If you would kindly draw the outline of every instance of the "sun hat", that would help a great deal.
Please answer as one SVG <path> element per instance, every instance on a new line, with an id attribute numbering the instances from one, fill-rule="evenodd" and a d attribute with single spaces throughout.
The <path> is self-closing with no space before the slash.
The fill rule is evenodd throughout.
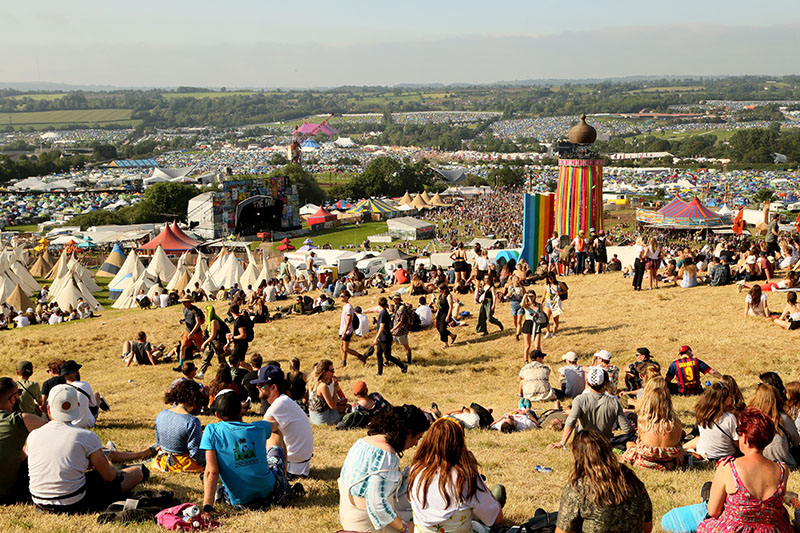
<path id="1" fill-rule="evenodd" d="M 567 361 L 576 362 L 578 359 L 578 355 L 573 351 L 568 351 L 570 352 L 566 352 L 562 357 L 562 360 Z"/>
<path id="2" fill-rule="evenodd" d="M 392 295 L 392 299 L 402 299 L 402 294 L 399 292 L 394 292 Z"/>
<path id="3" fill-rule="evenodd" d="M 586 377 L 587 382 L 592 388 L 596 389 L 602 386 L 606 381 L 606 372 L 603 368 L 594 366 L 596 367 L 590 367 L 587 372 Z"/>
<path id="4" fill-rule="evenodd" d="M 593 355 L 605 361 L 610 361 L 611 357 L 610 351 L 606 350 L 600 350 Z"/>
<path id="5" fill-rule="evenodd" d="M 184 297 L 180 299 L 179 300 L 180 303 L 193 303 L 194 301 L 191 297 L 187 296 Z"/>
<path id="6" fill-rule="evenodd" d="M 72 422 L 80 417 L 80 408 L 78 400 L 78 389 L 70 385 L 62 384 L 58 384 L 50 392 L 48 396 L 48 403 L 50 411 L 50 415 L 54 420 L 62 422 Z"/>

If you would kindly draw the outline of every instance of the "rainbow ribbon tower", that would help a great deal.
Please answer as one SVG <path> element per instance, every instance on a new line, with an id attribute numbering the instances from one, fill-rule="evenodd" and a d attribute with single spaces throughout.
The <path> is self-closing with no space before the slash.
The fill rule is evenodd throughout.
<path id="1" fill-rule="evenodd" d="M 569 138 L 572 148 L 570 156 L 559 159 L 559 172 L 555 203 L 555 230 L 561 236 L 567 235 L 571 239 L 577 236 L 579 230 L 583 230 L 588 238 L 590 228 L 594 228 L 598 231 L 603 228 L 603 201 L 602 197 L 603 181 L 602 173 L 604 161 L 596 156 L 591 149 L 591 145 L 596 139 L 596 130 L 586 123 L 586 115 L 581 115 L 581 121 L 569 131 Z"/>
<path id="2" fill-rule="evenodd" d="M 525 193 L 524 198 L 523 239 L 523 244 L 520 257 L 526 260 L 531 268 L 535 270 L 540 258 L 545 254 L 545 245 L 553 230 L 555 198 L 554 193 L 536 194 Z"/>

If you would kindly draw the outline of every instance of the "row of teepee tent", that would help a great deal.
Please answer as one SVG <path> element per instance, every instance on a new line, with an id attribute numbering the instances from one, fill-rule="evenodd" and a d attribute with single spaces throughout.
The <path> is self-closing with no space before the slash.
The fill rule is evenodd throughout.
<path id="1" fill-rule="evenodd" d="M 24 312 L 33 305 L 28 295 L 41 291 L 41 287 L 31 274 L 26 266 L 26 252 L 19 246 L 13 250 L 0 252 L 0 301 L 12 306 L 15 310 Z"/>
<path id="2" fill-rule="evenodd" d="M 398 205 L 409 205 L 414 207 L 419 210 L 434 207 L 445 207 L 450 204 L 445 203 L 438 192 L 431 198 L 425 190 L 420 194 L 416 194 L 413 199 L 407 191 L 398 201 Z"/>

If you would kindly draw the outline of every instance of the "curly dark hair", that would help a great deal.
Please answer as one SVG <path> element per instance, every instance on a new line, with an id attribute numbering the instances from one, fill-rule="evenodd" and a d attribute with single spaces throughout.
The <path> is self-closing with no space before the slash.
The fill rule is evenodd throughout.
<path id="1" fill-rule="evenodd" d="M 167 390 L 164 396 L 164 404 L 170 404 L 185 405 L 195 408 L 203 406 L 205 402 L 200 385 L 194 381 L 186 379 L 179 382 L 173 387 Z"/>
<path id="2" fill-rule="evenodd" d="M 368 426 L 367 435 L 384 435 L 388 444 L 393 448 L 398 456 L 402 458 L 407 436 L 420 434 L 428 430 L 430 423 L 424 412 L 416 406 L 405 404 L 401 406 L 395 406 L 373 416 Z"/>

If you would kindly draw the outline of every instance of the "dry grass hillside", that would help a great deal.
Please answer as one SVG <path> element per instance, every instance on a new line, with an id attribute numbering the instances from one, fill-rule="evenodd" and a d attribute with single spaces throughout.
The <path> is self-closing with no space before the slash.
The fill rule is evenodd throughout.
<path id="1" fill-rule="evenodd" d="M 782 330 L 767 320 L 742 317 L 744 296 L 733 287 L 680 289 L 671 288 L 633 293 L 629 280 L 613 274 L 567 279 L 571 289 L 559 337 L 542 341 L 555 377 L 563 352 L 576 350 L 583 365 L 597 349 L 609 349 L 620 368 L 632 361 L 635 348 L 646 345 L 665 367 L 682 344 L 690 344 L 697 355 L 722 373 L 736 376 L 748 401 L 761 371 L 778 370 L 787 382 L 798 378 L 796 333 Z M 40 326 L 0 332 L 0 375 L 12 375 L 18 359 L 31 359 L 36 367 L 35 379 L 43 382 L 45 363 L 53 357 L 74 358 L 84 365 L 82 376 L 111 403 L 112 411 L 102 414 L 96 430 L 103 440 L 113 439 L 121 449 L 139 449 L 154 442 L 153 420 L 162 407 L 162 393 L 176 375 L 169 366 L 124 368 L 119 358 L 121 343 L 143 328 L 154 342 L 174 343 L 180 333 L 181 307 L 160 310 L 107 310 L 101 318 L 56 326 Z M 474 303 L 465 307 L 474 313 L 465 327 L 455 328 L 459 338 L 455 347 L 442 351 L 435 330 L 412 334 L 415 362 L 406 376 L 390 366 L 383 377 L 375 377 L 375 361 L 365 368 L 355 361 L 345 369 L 336 369 L 344 391 L 351 396 L 353 382 L 361 378 L 395 404 L 412 403 L 425 407 L 435 400 L 445 410 L 476 401 L 499 412 L 515 408 L 522 344 L 514 340 L 507 304 L 499 304 L 497 314 L 508 328 L 501 334 L 491 325 L 489 337 L 480 338 L 475 334 Z M 555 510 L 572 461 L 569 452 L 545 447 L 560 437 L 555 431 L 539 430 L 507 435 L 473 429 L 467 440 L 490 484 L 504 482 L 510 495 L 504 513 L 510 523 L 519 523 L 531 516 L 537 507 Z M 315 428 L 315 453 L 312 463 L 312 480 L 304 481 L 309 496 L 293 506 L 222 516 L 222 524 L 244 531 L 337 531 L 338 523 L 336 476 L 347 450 L 363 431 L 338 432 L 327 428 Z M 339 311 L 318 316 L 289 318 L 256 327 L 256 338 L 251 350 L 280 361 L 285 368 L 292 357 L 299 357 L 306 372 L 321 357 L 338 361 L 337 334 Z M 712 476 L 710 471 L 672 473 L 638 471 L 653 499 L 657 519 L 670 508 L 696 502 L 701 484 Z M 36 513 L 30 505 L 0 509 L 0 522 L 5 530 L 70 531 L 108 531 L 108 526 L 97 526 L 94 516 L 64 518 Z M 201 484 L 198 475 L 155 474 L 147 487 L 170 489 L 186 500 L 201 501 Z M 683 423 L 693 423 L 693 399 L 678 399 L 676 403 Z M 783 294 L 769 294 L 769 305 L 780 312 L 784 301 Z M 357 305 L 371 306 L 379 294 L 354 299 Z M 553 473 L 536 473 L 536 464 L 552 466 Z M 800 489 L 796 476 L 789 483 L 791 490 Z M 140 526 L 142 530 L 157 531 L 157 526 Z M 355 348 L 363 349 L 368 342 L 360 340 Z M 536 405 L 539 410 L 553 405 Z"/>

